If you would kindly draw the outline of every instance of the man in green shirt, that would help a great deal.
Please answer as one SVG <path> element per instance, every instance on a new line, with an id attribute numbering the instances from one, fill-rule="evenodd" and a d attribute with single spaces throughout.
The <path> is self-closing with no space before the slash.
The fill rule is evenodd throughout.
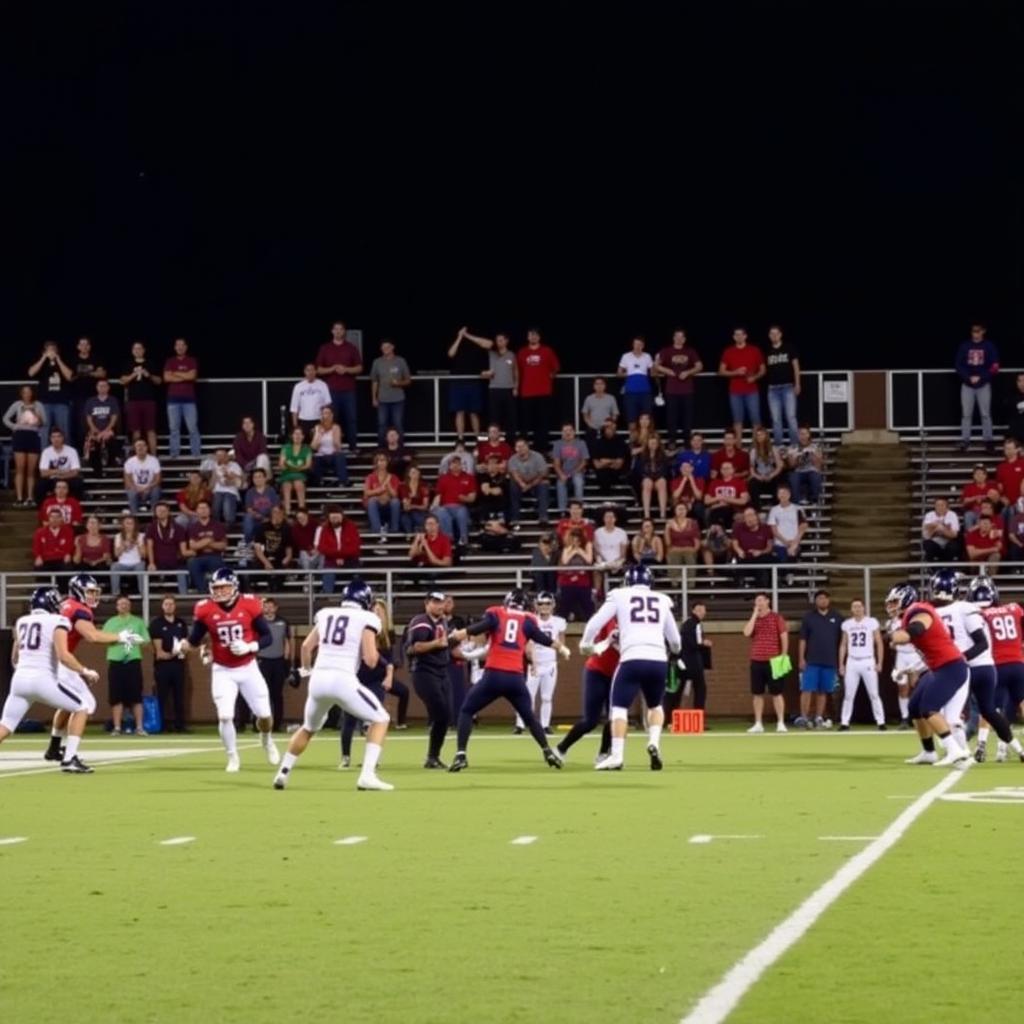
<path id="1" fill-rule="evenodd" d="M 126 628 L 143 638 L 140 644 L 129 648 L 118 642 L 107 647 L 109 701 L 111 708 L 113 723 L 112 735 L 121 736 L 124 705 L 131 705 L 135 721 L 135 733 L 144 737 L 142 700 L 143 688 L 142 659 L 141 646 L 151 643 L 147 626 L 143 619 L 132 614 L 130 597 L 123 595 L 117 598 L 116 607 L 117 614 L 109 620 L 104 627 L 117 632 Z"/>

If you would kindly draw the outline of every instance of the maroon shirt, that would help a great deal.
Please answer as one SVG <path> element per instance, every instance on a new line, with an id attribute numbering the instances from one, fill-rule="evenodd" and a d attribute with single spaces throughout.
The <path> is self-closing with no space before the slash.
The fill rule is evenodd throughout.
<path id="1" fill-rule="evenodd" d="M 155 519 L 148 525 L 144 533 L 145 540 L 153 542 L 153 561 L 158 569 L 174 569 L 179 567 L 181 563 L 180 545 L 186 538 L 186 534 L 179 525 L 169 518 L 167 524 L 161 527 Z"/>
<path id="2" fill-rule="evenodd" d="M 361 364 L 362 358 L 357 348 L 347 340 L 338 345 L 333 340 L 321 345 L 317 355 L 316 362 L 317 369 L 338 365 L 346 367 L 353 367 Z M 354 391 L 356 386 L 356 376 L 349 374 L 342 375 L 335 373 L 330 373 L 322 377 L 332 392 L 345 392 Z"/>
<path id="3" fill-rule="evenodd" d="M 695 349 L 688 345 L 678 349 L 670 345 L 663 348 L 657 353 L 656 362 L 663 367 L 678 372 L 692 369 L 701 360 Z M 669 395 L 690 395 L 694 393 L 695 383 L 695 376 L 690 376 L 683 380 L 673 377 L 659 378 L 664 381 L 665 393 Z"/>
<path id="4" fill-rule="evenodd" d="M 196 398 L 195 381 L 190 381 L 168 382 L 166 397 L 169 402 L 195 402 Z M 167 371 L 182 372 L 197 371 L 198 367 L 197 359 L 189 355 L 179 356 L 175 353 L 165 361 L 164 368 L 165 380 Z"/>
<path id="5" fill-rule="evenodd" d="M 224 525 L 217 521 L 210 519 L 204 526 L 197 518 L 188 526 L 187 537 L 189 541 L 200 540 L 209 537 L 218 542 L 226 540 L 226 531 Z M 201 553 L 219 553 L 211 552 L 207 548 Z"/>
<path id="6" fill-rule="evenodd" d="M 304 527 L 296 518 L 289 523 L 293 549 L 297 552 L 304 551 L 308 552 L 314 550 L 314 540 L 319 521 L 314 517 L 310 516 Z"/>
<path id="7" fill-rule="evenodd" d="M 749 528 L 746 524 L 741 521 L 733 525 L 732 536 L 746 555 L 754 551 L 762 552 L 766 548 L 770 549 L 772 545 L 772 533 L 765 523 L 760 523 L 758 527 L 754 529 Z"/>
<path id="8" fill-rule="evenodd" d="M 232 445 L 236 460 L 244 468 L 252 465 L 259 455 L 268 453 L 266 438 L 260 430 L 256 429 L 251 439 L 247 437 L 244 431 L 240 431 L 235 437 Z"/>

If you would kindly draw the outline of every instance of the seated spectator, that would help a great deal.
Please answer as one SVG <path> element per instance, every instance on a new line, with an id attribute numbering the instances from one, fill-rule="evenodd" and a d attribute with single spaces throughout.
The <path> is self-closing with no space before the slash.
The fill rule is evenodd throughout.
<path id="1" fill-rule="evenodd" d="M 403 480 L 408 469 L 415 461 L 415 452 L 404 445 L 399 431 L 395 427 L 391 427 L 386 431 L 384 445 L 382 450 L 387 457 L 388 472 Z"/>
<path id="2" fill-rule="evenodd" d="M 82 526 L 82 511 L 80 502 L 69 494 L 68 482 L 62 479 L 56 481 L 53 492 L 49 497 L 45 498 L 39 508 L 38 517 L 39 524 L 43 525 L 48 522 L 50 508 L 57 508 L 60 512 L 63 520 L 77 534 Z"/>
<path id="3" fill-rule="evenodd" d="M 506 554 L 520 550 L 521 545 L 520 539 L 509 528 L 505 512 L 497 508 L 491 508 L 481 517 L 479 543 L 481 550 L 489 553 Z"/>
<path id="4" fill-rule="evenodd" d="M 267 481 L 267 471 L 258 466 L 252 473 L 252 484 L 246 492 L 244 505 L 245 511 L 243 522 L 243 541 L 247 546 L 252 544 L 258 528 L 269 521 L 271 511 L 280 505 L 281 501 L 276 491 Z"/>
<path id="5" fill-rule="evenodd" d="M 922 524 L 923 552 L 926 562 L 954 561 L 959 558 L 959 541 L 960 527 L 959 518 L 949 507 L 947 499 L 940 497 L 935 499 L 934 509 L 926 514 Z"/>
<path id="6" fill-rule="evenodd" d="M 268 478 L 272 476 L 271 465 L 266 438 L 262 431 L 258 430 L 253 416 L 247 415 L 241 419 L 241 429 L 235 436 L 232 447 L 235 460 L 241 467 L 244 473 L 251 475 L 255 469 L 259 468 L 264 470 Z"/>
<path id="7" fill-rule="evenodd" d="M 327 475 L 333 476 L 340 486 L 348 486 L 349 481 L 347 459 L 342 447 L 342 436 L 341 429 L 334 421 L 334 414 L 330 405 L 322 408 L 320 420 L 314 428 L 310 444 L 313 455 L 312 465 L 309 475 L 309 483 L 314 486 L 320 486 Z"/>
<path id="8" fill-rule="evenodd" d="M 364 481 L 362 500 L 367 512 L 371 531 L 384 540 L 389 529 L 392 534 L 398 534 L 400 527 L 401 505 L 399 497 L 400 483 L 398 477 L 388 471 L 388 456 L 382 452 L 376 452 L 373 469 Z M 382 513 L 387 516 L 386 523 L 382 518 Z"/>
<path id="9" fill-rule="evenodd" d="M 318 520 L 310 515 L 306 507 L 299 507 L 289 525 L 290 529 L 292 548 L 299 567 L 304 570 L 318 569 L 322 567 L 323 559 L 316 546 L 316 532 L 319 526 Z"/>
<path id="10" fill-rule="evenodd" d="M 640 494 L 644 517 L 649 518 L 651 514 L 651 506 L 652 494 L 657 496 L 659 509 L 659 519 L 665 519 L 667 514 L 669 461 L 658 434 L 653 434 L 648 437 L 644 451 L 640 458 L 639 465 Z"/>
<path id="11" fill-rule="evenodd" d="M 101 533 L 99 516 L 92 514 L 85 519 L 85 532 L 75 537 L 75 545 L 73 559 L 74 564 L 82 567 L 83 571 L 105 571 L 109 569 L 112 561 L 112 543 L 110 538 Z"/>
<path id="12" fill-rule="evenodd" d="M 605 424 L 610 421 L 613 427 L 613 435 L 617 427 L 617 423 L 620 413 L 615 397 L 607 392 L 607 383 L 604 377 L 597 377 L 592 384 L 593 390 L 584 401 L 582 408 L 582 416 L 586 429 L 587 440 L 595 440 L 599 434 L 604 432 Z"/>
<path id="13" fill-rule="evenodd" d="M 705 483 L 696 476 L 693 462 L 685 461 L 679 464 L 680 475 L 673 480 L 670 487 L 670 496 L 673 506 L 681 502 L 685 503 L 693 517 L 699 524 L 703 524 L 706 515 L 704 502 L 705 490 Z"/>
<path id="14" fill-rule="evenodd" d="M 62 431 L 55 427 L 50 432 L 50 445 L 43 450 L 39 460 L 39 480 L 35 489 L 35 500 L 38 504 L 50 493 L 58 480 L 67 481 L 70 493 L 81 500 L 84 493 L 79 456 L 77 451 L 65 442 L 65 437 Z"/>
<path id="15" fill-rule="evenodd" d="M 160 461 L 153 455 L 149 454 L 147 442 L 141 438 L 134 442 L 134 454 L 124 462 L 123 477 L 128 507 L 133 515 L 138 515 L 142 506 L 152 507 L 160 498 L 161 494 L 162 471 Z"/>
<path id="16" fill-rule="evenodd" d="M 992 518 L 988 516 L 982 516 L 977 522 L 976 526 L 966 533 L 965 541 L 967 557 L 970 562 L 977 564 L 999 565 L 1003 552 L 1003 539 L 1002 519 L 998 521 L 1000 525 L 994 525 Z"/>
<path id="17" fill-rule="evenodd" d="M 774 559 L 781 563 L 797 561 L 803 537 L 808 527 L 805 515 L 801 509 L 791 501 L 791 493 L 787 484 L 779 484 L 777 495 L 777 503 L 768 511 L 767 524 L 773 533 Z"/>
<path id="18" fill-rule="evenodd" d="M 476 502 L 477 492 L 475 477 L 469 472 L 464 472 L 461 459 L 457 456 L 452 456 L 448 466 L 448 470 L 440 475 L 437 482 L 433 507 L 441 526 L 442 531 L 461 547 L 467 546 L 469 541 L 470 509 Z"/>
<path id="19" fill-rule="evenodd" d="M 801 505 L 815 505 L 819 502 L 823 478 L 822 474 L 824 462 L 821 447 L 812 440 L 809 428 L 803 425 L 798 432 L 798 443 L 790 447 L 787 457 L 787 463 L 790 469 L 789 482 L 793 498 Z"/>
<path id="20" fill-rule="evenodd" d="M 746 452 L 738 446 L 736 433 L 732 430 L 725 430 L 723 437 L 723 447 L 712 454 L 711 459 L 711 478 L 715 479 L 721 476 L 723 464 L 727 462 L 731 464 L 735 478 L 745 480 L 749 477 L 750 469 L 750 459 Z"/>
<path id="21" fill-rule="evenodd" d="M 185 594 L 187 590 L 187 575 L 185 569 L 185 560 L 187 548 L 187 532 L 171 517 L 169 504 L 165 501 L 158 501 L 154 507 L 154 517 L 144 531 L 145 557 L 147 571 L 151 574 L 166 574 L 174 577 L 178 593 Z"/>
<path id="22" fill-rule="evenodd" d="M 702 547 L 703 560 L 706 567 L 728 563 L 732 554 L 731 538 L 721 524 L 716 522 L 711 524 L 707 529 Z"/>
<path id="23" fill-rule="evenodd" d="M 1024 562 L 1024 498 L 1020 498 L 1013 507 L 1009 522 L 1005 532 L 1007 541 L 1006 556 L 1007 561 L 1017 563 Z"/>
<path id="24" fill-rule="evenodd" d="M 71 565 L 74 548 L 74 535 L 70 526 L 65 523 L 60 509 L 55 507 L 50 510 L 47 523 L 34 531 L 32 545 L 33 563 L 36 568 L 46 571 L 58 571 L 66 569 Z"/>
<path id="25" fill-rule="evenodd" d="M 113 542 L 114 561 L 111 567 L 111 591 L 115 596 L 127 592 L 129 588 L 125 586 L 124 573 L 135 575 L 137 583 L 132 589 L 136 593 L 141 592 L 140 582 L 146 567 L 146 547 L 144 539 L 139 530 L 138 523 L 134 515 L 123 515 L 121 521 L 121 528 L 115 536 Z"/>
<path id="26" fill-rule="evenodd" d="M 746 506 L 741 519 L 734 523 L 732 534 L 732 546 L 738 564 L 745 566 L 764 565 L 771 564 L 774 541 L 772 531 L 760 518 L 756 510 L 751 506 Z M 745 577 L 745 583 L 753 582 L 755 586 L 764 587 L 768 582 L 767 574 L 758 572 L 749 578 Z"/>
<path id="27" fill-rule="evenodd" d="M 585 540 L 589 542 L 593 541 L 595 529 L 593 521 L 583 515 L 583 503 L 577 499 L 573 499 L 569 504 L 568 516 L 560 519 L 556 527 L 556 537 L 559 545 L 564 546 L 569 532 L 574 529 L 582 531 Z"/>
<path id="28" fill-rule="evenodd" d="M 178 512 L 175 518 L 176 523 L 186 532 L 191 524 L 196 518 L 198 506 L 201 501 L 205 501 L 212 506 L 212 494 L 198 471 L 190 471 L 188 475 L 188 481 L 185 487 L 180 490 L 176 496 Z"/>
<path id="29" fill-rule="evenodd" d="M 1008 517 L 1017 500 L 1024 495 L 1024 457 L 1016 440 L 1012 437 L 1008 437 L 1004 442 L 1004 450 L 1005 458 L 996 468 L 996 478 L 1000 495 L 1005 507 L 1004 514 Z"/>
<path id="30" fill-rule="evenodd" d="M 523 498 L 527 496 L 536 496 L 539 519 L 541 527 L 546 527 L 548 523 L 549 486 L 547 482 L 548 465 L 543 455 L 530 449 L 525 439 L 521 438 L 516 441 L 514 456 L 509 461 L 509 475 L 511 479 L 510 496 L 510 520 L 513 527 L 519 522 Z"/>
<path id="31" fill-rule="evenodd" d="M 456 442 L 454 450 L 443 457 L 439 463 L 438 474 L 439 478 L 449 470 L 452 459 L 459 458 L 463 471 L 472 476 L 476 473 L 476 463 L 474 457 L 468 450 L 462 438 L 459 438 Z"/>
<path id="32" fill-rule="evenodd" d="M 332 400 L 330 390 L 325 381 L 317 377 L 317 366 L 313 363 L 307 363 L 304 368 L 304 377 L 293 388 L 289 409 L 293 431 L 297 428 L 302 431 L 303 442 L 307 443 L 311 440 L 314 429 L 319 422 L 323 408 L 331 405 Z"/>
<path id="33" fill-rule="evenodd" d="M 257 527 L 254 537 L 254 553 L 255 559 L 263 569 L 269 572 L 273 570 L 286 570 L 292 566 L 294 559 L 291 531 L 282 506 L 278 504 L 271 508 L 268 519 Z M 280 589 L 275 583 L 281 584 L 280 578 L 271 577 L 268 581 L 271 589 Z"/>
<path id="34" fill-rule="evenodd" d="M 120 461 L 121 454 L 118 433 L 122 420 L 121 406 L 117 398 L 110 393 L 110 384 L 105 378 L 96 381 L 96 394 L 86 401 L 84 407 L 85 437 L 83 456 L 96 476 L 102 476 L 105 468 Z"/>
<path id="35" fill-rule="evenodd" d="M 674 505 L 674 516 L 666 522 L 664 542 L 666 562 L 670 565 L 695 565 L 702 546 L 701 530 L 698 523 L 690 514 L 689 506 L 684 500 Z"/>
<path id="36" fill-rule="evenodd" d="M 480 469 L 477 475 L 477 498 L 476 507 L 481 520 L 487 520 L 500 514 L 503 523 L 508 514 L 509 504 L 509 480 L 507 472 L 503 467 L 508 461 L 503 462 L 497 453 L 491 452 L 482 463 L 478 462 Z"/>
<path id="37" fill-rule="evenodd" d="M 607 508 L 602 515 L 602 526 L 594 530 L 593 541 L 597 563 L 613 571 L 621 570 L 629 553 L 629 540 L 627 534 L 618 524 L 615 511 Z"/>
<path id="38" fill-rule="evenodd" d="M 432 502 L 432 496 L 429 486 L 423 479 L 421 471 L 417 465 L 412 464 L 408 468 L 404 479 L 399 488 L 399 499 L 401 503 L 401 528 L 407 535 L 424 531 L 424 523 Z"/>
<path id="39" fill-rule="evenodd" d="M 764 426 L 756 426 L 753 432 L 753 442 L 750 452 L 750 476 L 746 479 L 754 507 L 760 506 L 766 497 L 770 502 L 775 500 L 777 487 L 783 477 L 784 465 L 778 449 L 773 445 L 771 436 Z"/>
<path id="40" fill-rule="evenodd" d="M 537 548 L 532 551 L 530 564 L 534 590 L 538 592 L 545 591 L 555 591 L 557 584 L 557 576 L 554 569 L 557 564 L 557 558 L 554 535 L 546 532 L 540 535 Z"/>
<path id="41" fill-rule="evenodd" d="M 645 518 L 642 522 L 638 533 L 634 536 L 631 546 L 633 560 L 638 564 L 646 565 L 657 564 L 663 564 L 665 560 L 665 548 L 663 539 L 657 535 L 653 520 Z"/>
<path id="42" fill-rule="evenodd" d="M 10 404 L 3 417 L 3 422 L 12 431 L 12 452 L 14 457 L 15 507 L 29 507 L 33 504 L 42 442 L 47 423 L 47 414 L 44 405 L 37 400 L 33 388 L 27 385 L 20 388 L 19 399 Z"/>
<path id="43" fill-rule="evenodd" d="M 983 501 L 989 500 L 997 506 L 1001 505 L 999 488 L 997 482 L 989 480 L 987 469 L 981 464 L 976 464 L 972 472 L 972 480 L 962 489 L 963 519 L 965 528 L 969 530 L 975 526 L 980 516 L 980 506 Z"/>
<path id="44" fill-rule="evenodd" d="M 338 506 L 329 506 L 327 510 L 326 521 L 317 528 L 314 538 L 315 549 L 323 556 L 323 566 L 322 589 L 324 593 L 330 594 L 334 592 L 336 579 L 336 569 L 341 568 L 356 568 L 360 565 L 361 555 L 361 538 L 356 524 L 345 516 L 343 510 Z"/>
<path id="45" fill-rule="evenodd" d="M 674 478 L 682 475 L 682 466 L 688 463 L 691 465 L 694 478 L 705 491 L 712 476 L 712 455 L 705 449 L 703 433 L 696 431 L 691 434 L 689 448 L 678 451 L 674 457 L 672 474 Z"/>
<path id="46" fill-rule="evenodd" d="M 240 465 L 232 457 L 228 450 L 220 448 L 215 451 L 210 477 L 213 493 L 213 502 L 212 509 L 214 518 L 230 527 L 236 520 L 241 488 L 244 486 L 244 475 Z"/>
<path id="47" fill-rule="evenodd" d="M 197 505 L 195 517 L 188 527 L 186 533 L 186 544 L 183 553 L 187 560 L 187 567 L 193 589 L 204 595 L 207 591 L 207 579 L 210 574 L 224 566 L 223 553 L 227 547 L 226 531 L 223 524 L 213 519 L 211 503 L 206 500 L 200 500 Z"/>
<path id="48" fill-rule="evenodd" d="M 282 446 L 279 457 L 278 479 L 280 484 L 285 513 L 290 517 L 293 491 L 299 508 L 306 505 L 306 481 L 312 467 L 312 449 L 304 442 L 302 427 L 295 427 L 292 432 L 290 441 Z"/>
<path id="49" fill-rule="evenodd" d="M 568 506 L 568 489 L 571 481 L 574 497 L 583 500 L 585 475 L 589 453 L 586 441 L 577 438 L 574 426 L 570 422 L 562 425 L 561 436 L 552 447 L 552 462 L 556 478 L 556 495 L 559 512 L 564 511 Z"/>
<path id="50" fill-rule="evenodd" d="M 415 533 L 408 552 L 408 556 L 413 566 L 427 568 L 447 568 L 453 565 L 453 551 L 451 539 L 441 531 L 439 517 L 431 512 L 424 517 L 424 531 Z M 427 574 L 426 579 L 435 579 L 434 574 Z M 417 581 L 421 578 L 417 576 Z"/>
<path id="51" fill-rule="evenodd" d="M 558 574 L 558 613 L 569 621 L 587 621 L 594 613 L 592 573 L 590 569 L 594 561 L 593 544 L 587 538 L 583 529 L 575 527 L 567 532 L 558 562 L 562 568 Z"/>
<path id="52" fill-rule="evenodd" d="M 731 463 L 725 462 L 720 465 L 720 476 L 709 484 L 706 499 L 707 517 L 709 524 L 718 524 L 725 530 L 731 529 L 734 520 L 749 503 L 749 495 L 745 480 L 735 477 Z"/>
<path id="53" fill-rule="evenodd" d="M 611 492 L 624 480 L 629 467 L 630 455 L 626 441 L 618 435 L 615 420 L 609 419 L 603 423 L 600 435 L 594 439 L 590 446 L 592 455 L 591 462 L 598 488 L 604 494 Z"/>
<path id="54" fill-rule="evenodd" d="M 485 466 L 489 457 L 493 455 L 497 457 L 501 471 L 507 471 L 507 463 L 513 453 L 511 445 L 503 438 L 500 425 L 492 423 L 488 425 L 486 439 L 479 443 L 476 450 L 476 463 L 479 468 Z"/>

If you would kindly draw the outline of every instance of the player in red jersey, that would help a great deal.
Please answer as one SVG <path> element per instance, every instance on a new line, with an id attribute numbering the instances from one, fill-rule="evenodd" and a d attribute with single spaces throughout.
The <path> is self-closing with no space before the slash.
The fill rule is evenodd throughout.
<path id="1" fill-rule="evenodd" d="M 585 663 L 583 676 L 584 706 L 583 717 L 574 724 L 567 735 L 555 748 L 555 753 L 564 761 L 568 751 L 576 742 L 595 728 L 608 707 L 612 680 L 619 661 L 617 622 L 613 619 L 604 625 L 598 633 L 594 650 Z M 606 721 L 597 760 L 603 759 L 611 750 L 611 736 L 610 723 Z"/>
<path id="2" fill-rule="evenodd" d="M 886 609 L 891 618 L 900 615 L 900 627 L 889 636 L 891 646 L 910 643 L 917 649 L 928 670 L 921 677 L 910 699 L 909 712 L 921 741 L 922 752 L 906 761 L 911 764 L 955 765 L 962 768 L 967 764 L 969 752 L 949 726 L 943 711 L 950 704 L 955 704 L 962 694 L 965 701 L 969 686 L 968 665 L 936 611 L 930 604 L 918 600 L 917 590 L 907 582 L 893 587 L 886 598 Z M 940 761 L 935 750 L 934 739 L 936 735 L 945 748 L 945 757 Z"/>
<path id="3" fill-rule="evenodd" d="M 481 680 L 473 686 L 463 703 L 459 714 L 457 752 L 449 768 L 452 773 L 468 768 L 466 749 L 473 727 L 473 717 L 501 696 L 510 702 L 542 750 L 546 761 L 551 767 L 561 768 L 561 761 L 548 745 L 547 737 L 532 711 L 532 701 L 525 681 L 524 662 L 527 642 L 531 640 L 543 646 L 555 647 L 564 658 L 569 656 L 569 649 L 541 630 L 536 619 L 528 610 L 529 600 L 524 591 L 516 589 L 507 594 L 503 606 L 492 606 L 486 610 L 483 619 L 464 629 L 451 632 L 448 638 L 459 644 L 471 636 L 489 634 L 490 643 Z"/>
<path id="4" fill-rule="evenodd" d="M 226 771 L 236 773 L 240 769 L 234 713 L 239 692 L 256 718 L 267 761 L 272 765 L 280 764 L 280 756 L 271 736 L 273 722 L 268 689 L 255 657 L 256 652 L 272 642 L 271 631 L 264 617 L 261 598 L 239 592 L 238 579 L 231 570 L 222 567 L 212 574 L 209 587 L 211 598 L 200 600 L 195 606 L 193 626 L 189 638 L 180 642 L 179 650 L 186 653 L 209 639 L 209 655 L 200 652 L 204 665 L 212 661 L 211 681 L 212 697 L 217 711 L 219 732 L 228 756 Z"/>

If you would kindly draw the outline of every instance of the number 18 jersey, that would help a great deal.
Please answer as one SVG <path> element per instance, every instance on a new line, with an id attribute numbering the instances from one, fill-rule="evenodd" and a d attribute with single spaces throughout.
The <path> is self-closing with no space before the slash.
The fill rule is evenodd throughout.
<path id="1" fill-rule="evenodd" d="M 355 676 L 361 663 L 362 640 L 365 629 L 369 628 L 377 635 L 381 629 L 380 618 L 374 613 L 355 606 L 347 607 L 324 607 L 316 613 L 315 624 L 319 639 L 315 668 L 317 672 L 327 671 L 348 673 Z"/>

